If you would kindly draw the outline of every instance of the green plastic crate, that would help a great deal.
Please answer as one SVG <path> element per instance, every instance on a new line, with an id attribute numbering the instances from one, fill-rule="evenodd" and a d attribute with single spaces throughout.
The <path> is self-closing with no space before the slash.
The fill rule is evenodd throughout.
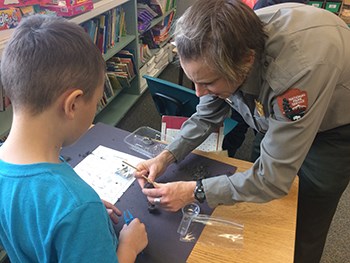
<path id="1" fill-rule="evenodd" d="M 339 11 L 341 4 L 341 2 L 326 2 L 325 7 L 325 9 L 331 12 L 336 13 Z"/>
<path id="2" fill-rule="evenodd" d="M 322 8 L 323 6 L 323 1 L 308 1 L 308 3 L 307 4 L 318 8 Z"/>

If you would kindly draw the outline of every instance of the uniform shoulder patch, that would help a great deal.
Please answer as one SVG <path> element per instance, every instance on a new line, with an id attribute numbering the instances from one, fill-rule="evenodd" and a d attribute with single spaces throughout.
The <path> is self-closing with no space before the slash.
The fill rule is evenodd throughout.
<path id="1" fill-rule="evenodd" d="M 288 90 L 281 95 L 277 97 L 277 102 L 280 109 L 283 115 L 289 119 L 289 120 L 294 121 L 298 120 L 303 117 L 307 109 L 308 105 L 308 101 L 307 92 L 296 88 L 293 88 Z"/>

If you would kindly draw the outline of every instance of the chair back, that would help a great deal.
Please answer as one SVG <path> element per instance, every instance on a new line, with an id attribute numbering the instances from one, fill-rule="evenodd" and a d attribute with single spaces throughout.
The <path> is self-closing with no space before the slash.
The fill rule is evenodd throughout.
<path id="1" fill-rule="evenodd" d="M 174 83 L 147 75 L 143 75 L 147 82 L 148 88 L 150 92 L 156 107 L 158 111 L 161 116 L 176 116 L 189 117 L 196 112 L 196 107 L 199 103 L 199 99 L 196 95 L 194 90 L 190 89 Z M 237 124 L 237 122 L 230 118 L 226 118 L 224 122 L 224 133 L 225 135 L 231 131 Z"/>
<path id="2" fill-rule="evenodd" d="M 196 95 L 194 91 L 190 89 L 174 83 L 161 79 L 153 77 L 146 75 L 142 76 L 146 79 L 148 87 L 156 107 L 160 115 L 178 116 L 189 117 L 196 112 L 196 107 L 199 102 L 199 99 Z"/>

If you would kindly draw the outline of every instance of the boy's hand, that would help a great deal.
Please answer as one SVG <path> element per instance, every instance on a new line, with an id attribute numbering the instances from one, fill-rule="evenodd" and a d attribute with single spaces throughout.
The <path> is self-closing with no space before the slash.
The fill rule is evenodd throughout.
<path id="1" fill-rule="evenodd" d="M 122 215 L 121 211 L 112 204 L 107 201 L 101 199 L 101 200 L 105 206 L 110 217 L 110 218 L 114 224 L 117 224 L 118 222 L 118 216 L 120 216 Z"/>
<path id="2" fill-rule="evenodd" d="M 124 224 L 119 236 L 119 244 L 117 253 L 119 262 L 134 262 L 138 254 L 147 246 L 148 242 L 147 231 L 146 233 L 145 225 L 137 218 L 136 218 L 130 222 L 129 225 Z"/>

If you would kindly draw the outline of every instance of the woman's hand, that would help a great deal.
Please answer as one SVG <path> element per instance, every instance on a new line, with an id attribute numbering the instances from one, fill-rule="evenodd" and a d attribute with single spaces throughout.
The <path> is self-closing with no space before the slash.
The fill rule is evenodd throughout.
<path id="1" fill-rule="evenodd" d="M 175 161 L 174 157 L 169 151 L 165 150 L 162 152 L 157 156 L 151 159 L 142 162 L 137 165 L 137 170 L 135 173 L 135 178 L 136 176 L 141 187 L 142 189 L 147 181 L 147 180 L 142 177 L 142 176 L 146 176 L 147 177 L 152 181 L 153 181 L 158 177 L 163 174 L 166 169 L 171 163 Z"/>
<path id="2" fill-rule="evenodd" d="M 187 204 L 195 201 L 194 194 L 194 190 L 197 182 L 193 181 L 188 182 L 180 181 L 179 182 L 175 182 L 163 184 L 159 183 L 156 184 L 155 188 L 149 189 L 143 188 L 142 192 L 147 196 L 149 202 L 155 204 L 168 211 L 176 212 Z"/>

